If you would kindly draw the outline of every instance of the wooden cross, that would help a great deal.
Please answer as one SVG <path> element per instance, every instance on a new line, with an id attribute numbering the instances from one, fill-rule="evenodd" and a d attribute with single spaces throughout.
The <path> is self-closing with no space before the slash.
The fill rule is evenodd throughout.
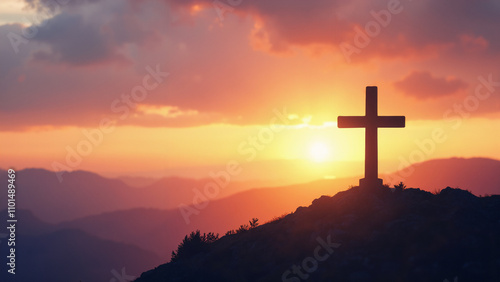
<path id="1" fill-rule="evenodd" d="M 360 187 L 373 187 L 382 186 L 383 182 L 378 176 L 378 136 L 377 132 L 379 127 L 405 127 L 405 116 L 378 116 L 377 103 L 377 86 L 368 86 L 366 89 L 366 112 L 365 116 L 338 116 L 338 128 L 365 128 L 365 178 L 359 180 Z"/>

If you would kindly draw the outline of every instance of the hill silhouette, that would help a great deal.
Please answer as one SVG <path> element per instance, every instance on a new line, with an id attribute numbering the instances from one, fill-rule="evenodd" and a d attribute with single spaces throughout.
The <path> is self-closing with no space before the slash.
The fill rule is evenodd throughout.
<path id="1" fill-rule="evenodd" d="M 459 281 L 500 281 L 500 196 L 477 197 L 465 190 L 447 188 L 436 194 L 418 189 L 392 190 L 386 187 L 369 191 L 355 187 L 346 191 L 340 192 L 333 197 L 325 196 L 315 200 L 309 207 L 300 207 L 293 213 L 283 218 L 237 234 L 225 236 L 203 248 L 200 252 L 160 266 L 143 274 L 135 282 L 172 281 L 301 281 L 305 280 L 312 281 L 443 281 L 457 277 Z"/>

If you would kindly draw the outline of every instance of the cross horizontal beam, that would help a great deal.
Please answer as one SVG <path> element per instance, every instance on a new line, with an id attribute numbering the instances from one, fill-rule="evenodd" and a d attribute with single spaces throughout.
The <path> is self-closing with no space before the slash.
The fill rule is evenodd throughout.
<path id="1" fill-rule="evenodd" d="M 364 128 L 372 126 L 377 127 L 390 128 L 394 128 L 405 127 L 405 116 L 379 116 L 375 117 L 357 116 L 338 116 L 338 128 Z"/>

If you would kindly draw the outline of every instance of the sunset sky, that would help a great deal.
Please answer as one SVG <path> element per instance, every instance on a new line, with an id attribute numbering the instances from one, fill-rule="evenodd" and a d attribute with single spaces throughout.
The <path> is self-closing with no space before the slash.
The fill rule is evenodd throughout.
<path id="1" fill-rule="evenodd" d="M 461 157 L 485 157 L 499 159 L 500 119 L 500 1 L 488 0 L 405 1 L 259 0 L 166 0 L 148 1 L 98 0 L 23 1 L 3 0 L 0 6 L 0 167 L 20 169 L 34 167 L 56 170 L 87 170 L 110 176 L 131 175 L 156 177 L 176 174 L 194 177 L 207 177 L 210 171 L 225 169 L 227 163 L 237 162 L 242 170 L 239 179 L 271 179 L 285 177 L 290 163 L 298 163 L 306 178 L 355 176 L 363 174 L 364 134 L 363 129 L 338 129 L 336 122 L 338 115 L 365 115 L 365 86 L 378 86 L 379 115 L 406 115 L 406 128 L 379 129 L 379 160 L 381 173 L 391 172 L 408 164 L 436 158 Z"/>

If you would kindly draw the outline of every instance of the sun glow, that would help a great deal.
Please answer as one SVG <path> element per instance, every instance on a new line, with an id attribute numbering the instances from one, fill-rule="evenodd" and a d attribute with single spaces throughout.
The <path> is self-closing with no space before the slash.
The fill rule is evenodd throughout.
<path id="1" fill-rule="evenodd" d="M 309 155 L 310 159 L 316 162 L 322 162 L 326 161 L 329 157 L 330 153 L 330 150 L 328 146 L 321 142 L 315 142 L 310 145 L 309 151 Z"/>
<path id="2" fill-rule="evenodd" d="M 190 7 L 190 11 L 191 15 L 195 15 L 202 10 L 202 6 L 200 5 L 194 5 Z"/>

